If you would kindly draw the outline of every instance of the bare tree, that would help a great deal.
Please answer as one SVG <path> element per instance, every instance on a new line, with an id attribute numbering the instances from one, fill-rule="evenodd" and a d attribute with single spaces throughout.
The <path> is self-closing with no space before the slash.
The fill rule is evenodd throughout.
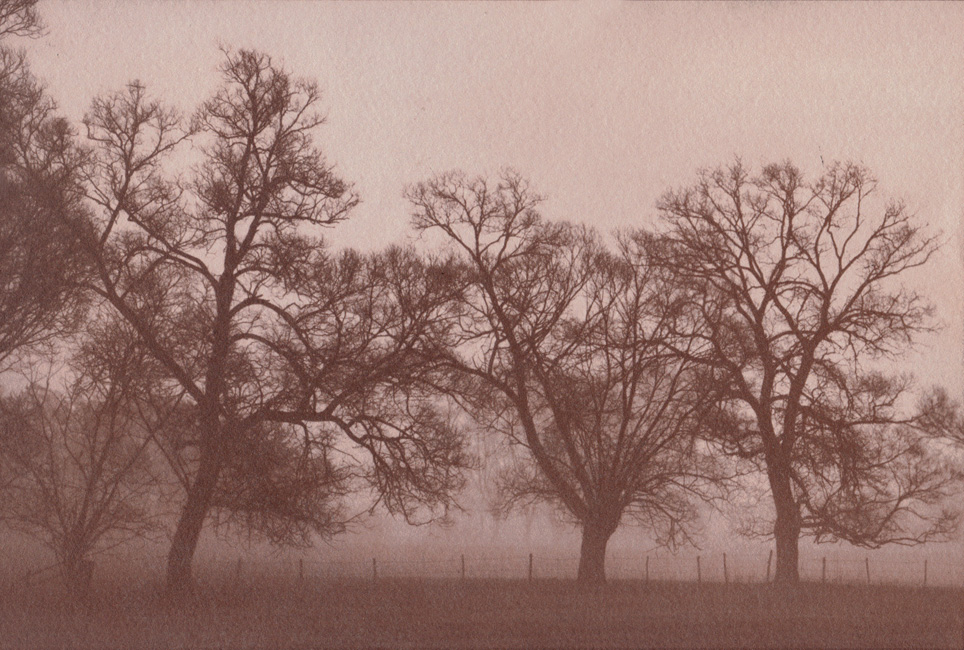
<path id="1" fill-rule="evenodd" d="M 0 509 L 0 520 L 9 527 L 34 537 L 54 553 L 71 596 L 83 597 L 90 579 L 91 557 L 132 539 L 160 530 L 153 507 L 155 480 L 147 450 L 154 426 L 164 424 L 145 399 L 151 374 L 143 351 L 123 327 L 97 325 L 79 346 L 79 351 L 65 369 L 52 360 L 46 373 L 30 372 L 28 385 L 17 394 L 4 398 L 0 406 L 0 458 L 6 478 Z"/>
<path id="2" fill-rule="evenodd" d="M 168 557 L 168 593 L 176 599 L 190 590 L 192 557 L 205 520 L 222 507 L 259 526 L 274 539 L 303 539 L 305 534 L 336 532 L 342 524 L 336 513 L 303 496 L 358 491 L 360 479 L 389 510 L 417 521 L 449 508 L 467 462 L 460 437 L 431 387 L 436 373 L 426 335 L 443 326 L 451 288 L 443 270 L 399 248 L 377 254 L 329 253 L 318 230 L 343 220 L 358 200 L 334 173 L 312 141 L 322 119 L 316 112 L 318 86 L 293 77 L 261 53 L 241 51 L 226 54 L 223 87 L 197 111 L 189 129 L 173 111 L 147 98 L 142 85 L 96 100 L 85 122 L 96 152 L 88 172 L 88 196 L 99 212 L 99 231 L 86 240 L 98 274 L 93 288 L 127 320 L 188 401 L 180 451 L 189 455 L 179 462 L 186 493 Z M 164 179 L 166 155 L 191 136 L 204 160 L 184 186 Z"/>
<path id="3" fill-rule="evenodd" d="M 728 168 L 702 172 L 695 186 L 665 194 L 658 207 L 671 244 L 660 262 L 677 277 L 679 290 L 689 296 L 687 311 L 700 325 L 694 332 L 698 343 L 679 354 L 706 366 L 706 392 L 715 394 L 719 408 L 705 425 L 725 453 L 753 464 L 765 475 L 776 513 L 771 526 L 756 531 L 776 539 L 776 582 L 798 582 L 798 539 L 803 535 L 873 547 L 888 543 L 914 544 L 944 537 L 954 528 L 955 517 L 939 504 L 961 475 L 927 449 L 927 411 L 915 413 L 909 399 L 910 381 L 907 375 L 889 375 L 885 372 L 923 332 L 931 330 L 931 305 L 901 279 L 930 260 L 937 248 L 938 241 L 916 225 L 901 202 L 877 207 L 873 195 L 877 184 L 866 170 L 851 164 L 835 164 L 810 183 L 789 163 L 766 166 L 755 178 L 739 162 Z"/>
<path id="4" fill-rule="evenodd" d="M 525 452 L 503 482 L 504 506 L 540 501 L 556 505 L 582 527 L 582 542 L 578 581 L 590 584 L 603 582 L 606 545 L 620 523 L 640 522 L 666 544 L 687 540 L 696 512 L 690 498 L 701 493 L 700 479 L 707 469 L 692 434 L 701 404 L 692 362 L 672 355 L 666 344 L 678 310 L 662 297 L 663 279 L 648 260 L 653 241 L 644 235 L 620 237 L 616 252 L 607 251 L 592 232 L 580 227 L 544 221 L 535 211 L 540 200 L 519 176 L 507 172 L 497 184 L 450 173 L 411 188 L 408 195 L 415 207 L 414 222 L 418 230 L 443 233 L 463 266 L 462 318 L 451 342 L 454 351 L 449 358 L 463 402 L 485 427 L 496 429 Z"/>

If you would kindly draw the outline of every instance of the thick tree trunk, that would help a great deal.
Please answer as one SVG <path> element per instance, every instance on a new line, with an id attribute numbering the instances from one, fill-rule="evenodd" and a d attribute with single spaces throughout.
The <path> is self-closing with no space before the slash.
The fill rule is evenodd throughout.
<path id="1" fill-rule="evenodd" d="M 774 530 L 774 534 L 776 545 L 776 567 L 774 583 L 780 585 L 794 585 L 800 582 L 798 563 L 799 559 L 798 545 L 801 530 L 799 508 L 793 499 L 788 484 L 785 488 L 774 492 L 774 498 L 776 509 L 776 520 Z"/>
<path id="2" fill-rule="evenodd" d="M 780 585 L 796 585 L 800 580 L 798 566 L 799 556 L 798 551 L 799 529 L 795 532 L 781 528 L 779 520 L 775 528 L 776 554 L 776 568 L 774 583 Z"/>
<path id="3" fill-rule="evenodd" d="M 193 589 L 192 568 L 193 558 L 204 522 L 209 512 L 220 472 L 220 464 L 216 462 L 210 450 L 202 460 L 195 481 L 190 488 L 174 534 L 168 556 L 166 583 L 166 596 L 169 602 L 176 603 L 184 600 L 190 595 Z"/>
<path id="4" fill-rule="evenodd" d="M 587 522 L 583 527 L 577 581 L 581 586 L 595 586 L 604 584 L 606 580 L 605 571 L 605 560 L 607 544 L 615 529 Z"/>
<path id="5" fill-rule="evenodd" d="M 63 572 L 65 584 L 70 599 L 76 601 L 82 601 L 88 594 L 93 571 L 93 562 L 83 557 L 72 555 L 65 560 L 63 567 Z"/>

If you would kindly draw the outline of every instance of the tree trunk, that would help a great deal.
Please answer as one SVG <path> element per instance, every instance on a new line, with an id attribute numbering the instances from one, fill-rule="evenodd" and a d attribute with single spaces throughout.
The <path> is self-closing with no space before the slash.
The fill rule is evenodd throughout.
<path id="1" fill-rule="evenodd" d="M 577 581 L 581 586 L 597 586 L 605 583 L 606 579 L 605 572 L 605 560 L 607 544 L 615 528 L 607 527 L 593 523 L 585 523 L 583 527 Z"/>
<path id="2" fill-rule="evenodd" d="M 68 594 L 71 600 L 76 601 L 81 601 L 88 595 L 93 569 L 93 562 L 88 559 L 74 555 L 70 555 L 64 562 L 63 569 L 63 575 Z"/>
<path id="3" fill-rule="evenodd" d="M 795 531 L 781 530 L 779 520 L 775 529 L 776 547 L 776 570 L 774 580 L 775 584 L 788 585 L 798 584 L 800 580 L 798 566 L 799 556 L 798 552 L 799 528 Z"/>
<path id="4" fill-rule="evenodd" d="M 225 361 L 228 355 L 230 335 L 230 309 L 235 281 L 232 275 L 232 265 L 226 257 L 224 272 L 219 280 L 216 291 L 217 313 L 212 334 L 213 346 L 207 369 L 205 383 L 206 398 L 199 404 L 202 412 L 200 422 L 203 438 L 200 448 L 201 456 L 197 475 L 188 492 L 186 501 L 177 525 L 168 556 L 166 587 L 166 599 L 173 604 L 187 599 L 193 590 L 192 568 L 193 558 L 203 526 L 209 512 L 223 462 L 223 445 L 225 432 L 221 418 L 221 404 L 219 400 L 225 389 Z M 232 252 L 229 247 L 228 258 Z"/>
<path id="5" fill-rule="evenodd" d="M 202 458 L 195 481 L 190 488 L 174 534 L 168 556 L 166 583 L 166 596 L 169 602 L 175 603 L 185 600 L 193 590 L 192 570 L 193 558 L 204 522 L 209 512 L 220 471 L 220 464 L 215 462 L 213 450 L 208 450 Z"/>
<path id="6" fill-rule="evenodd" d="M 801 530 L 799 508 L 794 501 L 787 484 L 786 489 L 774 493 L 774 498 L 776 509 L 776 520 L 774 530 L 774 534 L 776 545 L 776 570 L 773 582 L 778 585 L 796 585 L 800 581 L 798 564 L 799 560 L 798 544 Z"/>

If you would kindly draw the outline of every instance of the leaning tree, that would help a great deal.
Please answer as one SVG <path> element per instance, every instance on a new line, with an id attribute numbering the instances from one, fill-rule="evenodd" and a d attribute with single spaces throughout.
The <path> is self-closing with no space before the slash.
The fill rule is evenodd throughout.
<path id="1" fill-rule="evenodd" d="M 319 230 L 344 220 L 357 201 L 350 187 L 336 175 L 315 144 L 319 90 L 315 84 L 293 77 L 264 54 L 245 50 L 227 53 L 221 69 L 225 85 L 198 109 L 188 126 L 174 111 L 148 98 L 140 83 L 96 100 L 85 121 L 92 152 L 86 172 L 86 194 L 97 215 L 97 229 L 83 239 L 97 276 L 91 288 L 135 329 L 142 344 L 166 371 L 172 396 L 183 391 L 180 432 L 169 435 L 164 446 L 186 490 L 168 557 L 168 596 L 182 597 L 190 588 L 192 558 L 204 523 L 233 512 L 229 519 L 258 526 L 274 540 L 301 540 L 338 531 L 343 524 L 330 497 L 370 486 L 377 501 L 410 519 L 445 510 L 468 462 L 444 403 L 430 389 L 437 371 L 426 339 L 445 327 L 450 288 L 445 271 L 400 248 L 373 254 L 329 251 Z M 189 143 L 200 161 L 184 182 L 166 175 L 172 152 Z"/>
<path id="2" fill-rule="evenodd" d="M 520 176 L 508 172 L 496 183 L 452 173 L 413 187 L 408 194 L 413 204 L 416 229 L 441 235 L 459 264 L 460 326 L 449 331 L 447 362 L 453 372 L 451 387 L 481 426 L 499 433 L 521 452 L 502 478 L 502 507 L 541 501 L 558 507 L 582 529 L 578 580 L 586 585 L 605 581 L 605 548 L 614 531 L 625 522 L 644 524 L 661 542 L 669 544 L 688 539 L 696 514 L 691 497 L 704 495 L 702 480 L 715 475 L 695 443 L 694 428 L 703 406 L 695 364 L 672 354 L 667 338 L 685 325 L 676 323 L 679 311 L 662 289 L 666 279 L 648 260 L 655 240 L 643 234 L 619 237 L 615 250 L 608 249 L 586 228 L 543 220 L 535 210 L 540 201 Z"/>
<path id="3" fill-rule="evenodd" d="M 703 366 L 706 390 L 717 403 L 703 430 L 727 454 L 761 470 L 773 502 L 774 517 L 753 530 L 776 540 L 776 582 L 798 582 L 798 539 L 807 534 L 818 541 L 841 540 L 872 548 L 888 543 L 914 544 L 946 536 L 954 528 L 955 517 L 939 504 L 961 477 L 926 443 L 934 416 L 933 401 L 913 402 L 909 375 L 894 373 L 894 366 L 920 334 L 932 330 L 931 306 L 906 278 L 933 258 L 939 241 L 916 224 L 903 203 L 875 201 L 876 182 L 866 170 L 853 164 L 833 164 L 818 178 L 809 181 L 790 163 L 767 165 L 754 177 L 741 163 L 701 173 L 695 185 L 665 194 L 658 206 L 668 243 L 658 261 L 676 278 L 676 291 L 685 303 L 694 343 L 677 354 Z"/>

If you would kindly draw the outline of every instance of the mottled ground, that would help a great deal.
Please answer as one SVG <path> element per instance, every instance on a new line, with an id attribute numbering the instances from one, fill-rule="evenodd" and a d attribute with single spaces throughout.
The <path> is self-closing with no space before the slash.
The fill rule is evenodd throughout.
<path id="1" fill-rule="evenodd" d="M 946 589 L 875 586 L 805 585 L 786 593 L 765 585 L 744 585 L 614 582 L 592 593 L 578 593 L 568 581 L 403 580 L 320 582 L 202 586 L 190 608 L 164 609 L 153 587 L 95 586 L 85 605 L 66 606 L 52 589 L 6 589 L 0 609 L 0 648 L 88 647 L 93 648 L 207 648 L 420 647 L 873 647 L 961 647 L 963 591 Z"/>

